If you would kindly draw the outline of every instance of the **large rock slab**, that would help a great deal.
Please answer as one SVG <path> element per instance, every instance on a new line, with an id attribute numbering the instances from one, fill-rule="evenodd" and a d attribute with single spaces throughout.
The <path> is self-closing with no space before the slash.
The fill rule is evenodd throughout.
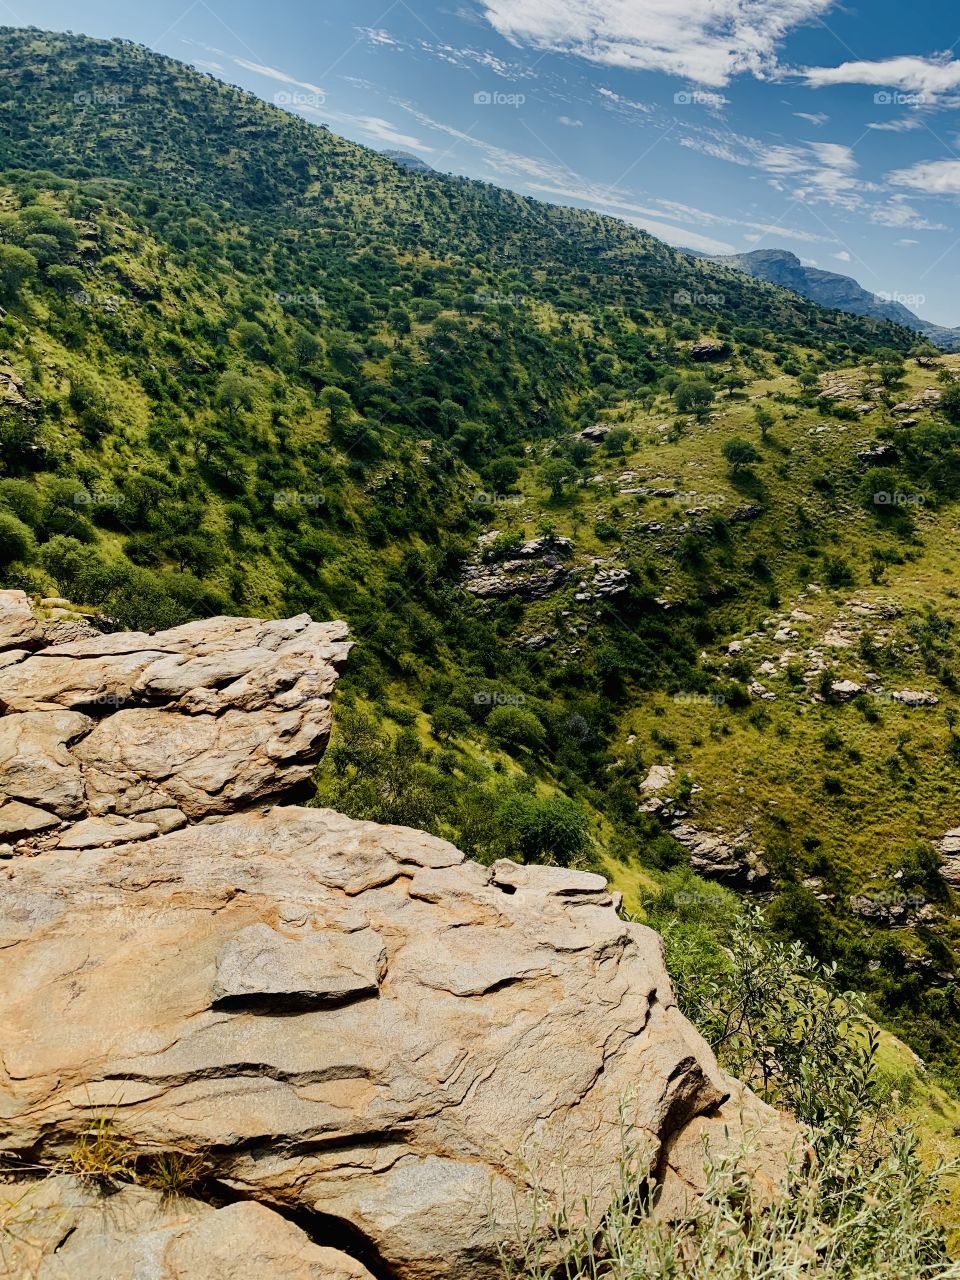
<path id="1" fill-rule="evenodd" d="M 5 650 L 0 671 L 0 798 L 43 811 L 29 828 L 10 833 L 20 839 L 65 821 L 114 815 L 137 819 L 158 811 L 176 811 L 193 820 L 231 812 L 306 783 L 328 741 L 331 724 L 331 695 L 350 648 L 345 623 L 315 623 L 308 615 L 277 621 L 220 617 L 156 633 L 93 634 L 68 643 L 48 644 L 23 592 L 0 592 L 0 643 L 35 645 Z"/>
<path id="2" fill-rule="evenodd" d="M 12 1280 L 253 1280 L 373 1280 L 368 1271 L 345 1253 L 315 1245 L 301 1229 L 258 1203 L 240 1202 L 217 1209 L 189 1198 L 162 1196 L 144 1188 L 129 1186 L 109 1195 L 64 1175 L 41 1181 L 0 1187 L 0 1278 Z"/>
<path id="3" fill-rule="evenodd" d="M 426 1280 L 499 1276 L 498 1247 L 530 1211 L 529 1191 L 517 1161 L 533 1161 L 550 1193 L 609 1195 L 623 1141 L 621 1106 L 668 1187 L 695 1186 L 697 1170 L 678 1166 L 671 1153 L 702 1164 L 702 1145 L 679 1140 L 691 1124 L 709 1123 L 722 1145 L 739 1142 L 748 1126 L 765 1129 L 766 1178 L 775 1180 L 793 1131 L 772 1111 L 738 1090 L 720 1071 L 708 1047 L 677 1010 L 655 932 L 622 920 L 601 876 L 548 868 L 472 864 L 447 842 L 412 830 L 357 822 L 328 810 L 287 807 L 187 827 L 158 838 L 105 848 L 54 849 L 8 863 L 0 899 L 0 936 L 7 996 L 0 1011 L 0 1148 L 55 1166 L 90 1120 L 108 1113 L 117 1132 L 142 1149 L 199 1152 L 222 1186 L 316 1224 L 317 1239 L 332 1223 L 359 1234 L 389 1274 Z"/>
<path id="4" fill-rule="evenodd" d="M 330 733 L 331 695 L 348 649 L 345 626 L 302 617 L 276 622 L 221 617 L 150 635 L 95 635 L 0 655 L 0 826 L 8 837 L 0 864 L 0 1151 L 33 1168 L 60 1169 L 80 1135 L 105 1121 L 142 1161 L 165 1151 L 198 1156 L 223 1209 L 189 1202 L 162 1204 L 141 1188 L 128 1187 L 106 1201 L 60 1177 L 26 1189 L 41 1207 L 29 1230 L 39 1234 L 38 1280 L 233 1280 L 241 1275 L 294 1280 L 501 1280 L 501 1250 L 534 1222 L 530 1167 L 549 1198 L 598 1207 L 614 1193 L 624 1141 L 642 1147 L 663 1190 L 664 1211 L 702 1193 L 705 1139 L 720 1153 L 755 1145 L 754 1178 L 771 1191 L 785 1178 L 797 1130 L 722 1073 L 708 1047 L 677 1009 L 657 934 L 622 919 L 602 877 L 558 868 L 473 864 L 448 842 L 410 829 L 356 821 L 328 810 L 265 805 L 266 798 L 291 797 L 309 777 Z M 23 632 L 21 600 L 0 595 L 0 634 Z"/>

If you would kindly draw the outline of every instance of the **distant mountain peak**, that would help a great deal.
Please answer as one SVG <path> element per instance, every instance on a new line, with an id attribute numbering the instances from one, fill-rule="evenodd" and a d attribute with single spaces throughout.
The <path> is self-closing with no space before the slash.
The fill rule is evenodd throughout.
<path id="1" fill-rule="evenodd" d="M 411 153 L 390 149 L 385 149 L 380 153 L 399 165 L 412 171 L 435 172 L 431 166 L 421 158 Z"/>
<path id="2" fill-rule="evenodd" d="M 923 320 L 901 303 L 875 294 L 864 288 L 852 277 L 807 265 L 792 251 L 780 248 L 771 248 L 724 256 L 711 256 L 711 261 L 727 265 L 773 284 L 789 289 L 825 307 L 857 315 L 886 320 L 915 331 L 943 350 L 950 352 L 960 352 L 960 330 L 937 325 Z"/>

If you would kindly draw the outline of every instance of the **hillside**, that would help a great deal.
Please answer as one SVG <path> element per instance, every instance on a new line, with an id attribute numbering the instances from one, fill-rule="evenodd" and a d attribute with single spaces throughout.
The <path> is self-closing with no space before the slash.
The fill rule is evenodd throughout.
<path id="1" fill-rule="evenodd" d="M 791 290 L 825 307 L 893 323 L 919 333 L 941 350 L 954 353 L 960 351 L 960 331 L 922 320 L 900 302 L 877 295 L 867 290 L 851 277 L 805 265 L 793 252 L 782 250 L 757 250 L 748 253 L 715 257 L 713 261 L 725 264 L 768 282 Z"/>
<path id="2" fill-rule="evenodd" d="M 960 822 L 954 557 L 960 449 L 951 359 L 936 369 L 908 329 L 834 313 L 721 264 L 688 258 L 618 220 L 538 203 L 480 183 L 407 168 L 136 45 L 6 29 L 1 33 L 0 138 L 0 548 L 4 586 L 81 601 L 117 627 L 147 629 L 220 613 L 345 618 L 359 646 L 344 683 L 333 746 L 317 779 L 322 800 L 354 817 L 408 824 L 448 838 L 485 863 L 503 855 L 605 869 L 639 912 L 680 876 L 688 896 L 710 891 L 688 868 L 763 895 L 775 930 L 804 939 L 955 1087 L 960 1053 L 956 1024 L 954 900 L 933 845 Z M 894 696 L 910 690 L 930 697 L 912 706 Z"/>

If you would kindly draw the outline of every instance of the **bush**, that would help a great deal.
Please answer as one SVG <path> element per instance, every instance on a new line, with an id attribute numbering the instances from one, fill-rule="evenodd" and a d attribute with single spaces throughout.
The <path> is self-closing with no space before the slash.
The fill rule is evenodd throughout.
<path id="1" fill-rule="evenodd" d="M 542 744 L 544 737 L 544 727 L 534 714 L 520 707 L 505 705 L 494 707 L 485 721 L 488 730 L 497 740 L 506 745 L 532 748 Z"/>
<path id="2" fill-rule="evenodd" d="M 6 566 L 17 562 L 25 564 L 31 562 L 36 554 L 36 543 L 31 529 L 16 516 L 4 511 L 0 511 L 0 565 Z"/>
<path id="3" fill-rule="evenodd" d="M 586 814 L 576 802 L 558 794 L 546 797 L 516 792 L 507 797 L 498 807 L 496 817 L 502 829 L 502 838 L 513 850 L 506 855 L 525 861 L 567 866 L 584 856 L 589 846 L 589 826 Z"/>

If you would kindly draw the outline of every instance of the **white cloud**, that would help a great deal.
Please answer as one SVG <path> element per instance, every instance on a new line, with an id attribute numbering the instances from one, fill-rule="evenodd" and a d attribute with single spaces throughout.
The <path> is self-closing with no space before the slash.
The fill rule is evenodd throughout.
<path id="1" fill-rule="evenodd" d="M 920 242 L 914 239 L 904 238 L 896 241 L 896 244 L 900 246 L 917 246 Z"/>
<path id="2" fill-rule="evenodd" d="M 558 116 L 558 122 L 566 127 L 575 128 L 583 127 L 583 121 L 569 117 L 565 115 Z"/>
<path id="3" fill-rule="evenodd" d="M 892 186 L 905 187 L 932 195 L 960 195 L 960 160 L 941 160 L 918 163 L 914 166 L 894 171 L 888 175 L 888 180 Z"/>
<path id="4" fill-rule="evenodd" d="M 702 252 L 714 254 L 731 254 L 736 252 L 735 247 L 727 242 L 714 239 L 695 232 L 652 219 L 646 216 L 640 217 L 631 215 L 624 218 L 624 220 L 646 231 L 669 244 L 676 247 L 693 249 Z"/>
<path id="5" fill-rule="evenodd" d="M 908 197 L 902 194 L 896 194 L 885 204 L 874 207 L 870 213 L 870 219 L 874 224 L 899 228 L 932 231 L 949 230 L 943 224 L 931 222 L 909 203 Z"/>
<path id="6" fill-rule="evenodd" d="M 852 256 L 847 250 L 843 250 L 832 255 L 832 256 L 839 261 L 848 263 L 852 261 Z"/>
<path id="7" fill-rule="evenodd" d="M 607 87 L 600 87 L 597 91 L 599 96 L 604 100 L 603 105 L 612 108 L 620 109 L 626 112 L 638 112 L 642 114 L 650 114 L 653 109 L 651 105 L 639 102 L 625 97 Z"/>
<path id="8" fill-rule="evenodd" d="M 533 157 L 526 156 L 489 143 L 453 127 L 433 119 L 407 102 L 395 100 L 395 105 L 408 112 L 422 126 L 442 133 L 480 152 L 491 169 L 497 174 L 533 178 L 539 181 L 560 182 L 569 181 L 572 172 L 565 166 L 558 165 Z"/>
<path id="9" fill-rule="evenodd" d="M 830 117 L 825 113 L 820 112 L 816 113 L 799 112 L 795 112 L 794 116 L 807 122 L 817 127 L 821 127 L 829 122 Z"/>
<path id="10" fill-rule="evenodd" d="M 671 73 L 701 84 L 722 87 L 735 75 L 747 72 L 762 77 L 775 71 L 779 45 L 792 28 L 817 18 L 834 6 L 834 0 L 562 0 L 482 0 L 487 18 L 500 34 L 517 45 L 529 44 L 541 49 L 570 52 L 600 64 Z"/>
<path id="11" fill-rule="evenodd" d="M 401 132 L 390 122 L 380 117 L 343 113 L 306 105 L 299 109 L 322 117 L 326 121 L 346 124 L 355 128 L 372 138 L 398 148 L 423 152 L 433 152 L 434 148 L 427 145 L 418 138 Z"/>
<path id="12" fill-rule="evenodd" d="M 790 191 L 794 199 L 804 202 L 823 202 L 851 210 L 859 208 L 862 202 L 861 192 L 874 189 L 857 178 L 857 163 L 851 148 L 840 144 L 815 141 L 771 144 L 752 137 L 731 133 L 719 134 L 710 130 L 684 135 L 680 140 L 681 145 L 728 162 L 757 169 L 769 175 L 770 184 L 777 191 Z"/>
<path id="13" fill-rule="evenodd" d="M 918 114 L 912 114 L 887 122 L 868 122 L 867 128 L 874 131 L 899 133 L 913 131 L 924 127 L 924 122 Z"/>
<path id="14" fill-rule="evenodd" d="M 324 91 L 318 86 L 310 82 L 303 81 L 289 75 L 281 70 L 265 65 L 256 63 L 240 57 L 233 57 L 233 62 L 244 69 L 273 80 L 301 88 L 315 94 L 323 95 Z"/>
<path id="15" fill-rule="evenodd" d="M 198 59 L 194 59 L 194 65 L 199 68 L 213 72 L 224 72 L 225 69 L 222 64 L 211 60 Z"/>
<path id="16" fill-rule="evenodd" d="M 806 68 L 802 73 L 812 87 L 845 84 L 860 84 L 893 88 L 933 98 L 960 88 L 960 61 L 951 61 L 948 55 L 940 58 L 925 58 L 913 56 L 900 56 L 878 61 L 850 61 L 833 68 L 825 67 Z"/>

